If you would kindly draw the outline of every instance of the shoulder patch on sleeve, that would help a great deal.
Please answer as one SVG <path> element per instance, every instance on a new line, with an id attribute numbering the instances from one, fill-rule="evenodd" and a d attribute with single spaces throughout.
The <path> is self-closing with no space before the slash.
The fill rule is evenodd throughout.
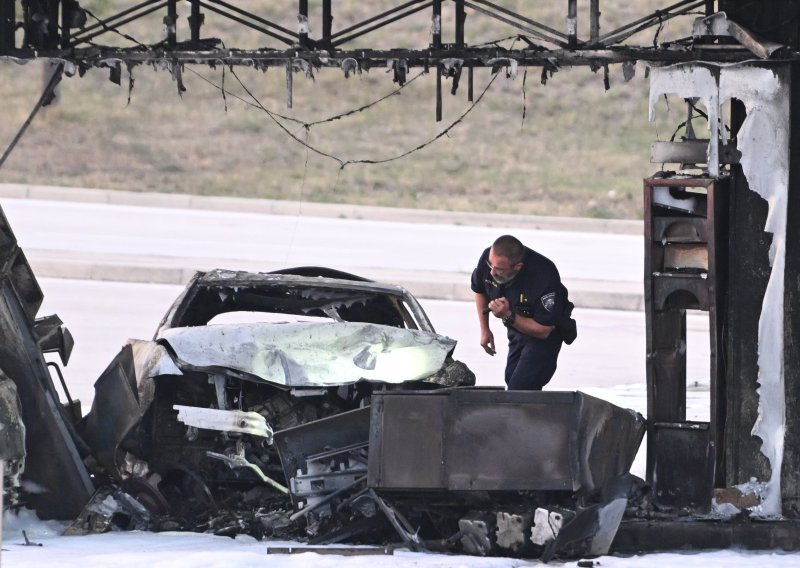
<path id="1" fill-rule="evenodd" d="M 555 304 L 556 296 L 556 292 L 551 292 L 541 297 L 541 302 L 543 306 L 548 312 L 552 312 Z"/>

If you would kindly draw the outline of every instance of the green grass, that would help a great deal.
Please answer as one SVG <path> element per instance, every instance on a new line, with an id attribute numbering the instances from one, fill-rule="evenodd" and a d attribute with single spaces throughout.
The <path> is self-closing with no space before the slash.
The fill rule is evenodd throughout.
<path id="1" fill-rule="evenodd" d="M 23 183 L 379 205 L 449 210 L 554 215 L 634 218 L 641 217 L 641 179 L 657 169 L 648 162 L 650 141 L 668 138 L 684 112 L 677 107 L 657 125 L 648 124 L 645 66 L 639 63 L 635 79 L 624 84 L 620 66 L 611 67 L 612 90 L 604 91 L 602 73 L 582 68 L 560 69 L 543 87 L 538 67 L 529 70 L 523 102 L 523 69 L 515 80 L 498 77 L 480 104 L 445 138 L 405 158 L 379 165 L 352 164 L 341 170 L 338 163 L 309 151 L 285 134 L 265 113 L 227 95 L 227 107 L 219 91 L 191 71 L 220 84 L 223 70 L 196 66 L 182 73 L 187 90 L 180 98 L 170 73 L 141 66 L 134 69 L 135 86 L 128 105 L 127 75 L 123 73 L 122 88 L 107 81 L 107 70 L 92 69 L 83 77 L 66 78 L 59 88 L 59 103 L 42 111 L 0 172 L 0 181 Z M 444 122 L 434 122 L 434 76 L 417 78 L 397 95 L 368 110 L 335 122 L 313 127 L 307 135 L 310 144 L 343 160 L 388 159 L 431 139 L 466 110 L 466 75 L 456 96 L 444 96 Z M 383 68 L 345 80 L 340 70 L 317 70 L 313 81 L 295 73 L 292 110 L 286 108 L 286 77 L 284 69 L 237 69 L 238 76 L 268 109 L 309 122 L 372 102 L 397 87 Z M 38 97 L 43 84 L 43 65 L 36 61 L 23 66 L 5 62 L 0 67 L 0 93 L 4 100 L 0 130 L 0 146 L 9 143 Z M 405 45 L 420 47 L 427 43 L 428 18 L 423 15 L 383 33 L 364 37 L 361 44 L 382 47 Z M 603 15 L 607 26 L 647 13 L 664 4 L 657 0 L 626 2 L 625 12 L 607 2 Z M 474 44 L 514 33 L 474 14 L 468 18 L 468 42 Z M 337 0 L 337 27 L 364 16 L 366 8 L 387 3 Z M 560 29 L 566 2 L 540 3 L 541 19 Z M 294 29 L 286 3 L 269 2 L 260 13 Z M 125 31 L 149 41 L 159 40 L 160 16 Z M 236 27 L 207 15 L 204 35 L 229 38 Z M 130 4 L 97 0 L 88 6 L 99 15 Z M 235 45 L 257 47 L 264 41 L 254 33 L 242 31 Z M 480 93 L 491 78 L 487 69 L 475 72 L 475 92 Z M 250 100 L 228 71 L 224 80 L 229 91 Z M 503 2 L 530 15 L 529 1 Z M 304 141 L 307 133 L 296 124 L 284 125 Z M 660 37 L 681 35 L 679 27 L 672 23 Z M 635 38 L 641 45 L 650 43 L 653 31 Z M 522 122 L 523 103 L 528 113 Z"/>

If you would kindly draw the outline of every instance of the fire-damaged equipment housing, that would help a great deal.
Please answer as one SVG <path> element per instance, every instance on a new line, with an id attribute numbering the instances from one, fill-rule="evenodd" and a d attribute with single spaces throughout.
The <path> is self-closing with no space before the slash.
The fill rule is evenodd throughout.
<path id="1" fill-rule="evenodd" d="M 383 518 L 412 550 L 435 547 L 481 555 L 496 554 L 534 556 L 548 560 L 558 553 L 570 556 L 607 552 L 627 506 L 633 480 L 627 475 L 644 433 L 644 418 L 635 413 L 579 392 L 534 392 L 457 388 L 432 391 L 384 391 L 373 394 L 371 407 L 281 431 L 275 435 L 297 512 L 292 517 L 305 518 L 312 543 L 328 543 L 353 538 L 370 541 Z"/>

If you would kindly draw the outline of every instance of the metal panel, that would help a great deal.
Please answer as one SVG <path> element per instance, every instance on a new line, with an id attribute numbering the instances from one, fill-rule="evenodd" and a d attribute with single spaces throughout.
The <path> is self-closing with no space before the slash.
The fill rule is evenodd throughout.
<path id="1" fill-rule="evenodd" d="M 386 392 L 373 396 L 372 427 L 368 483 L 372 488 L 388 490 L 538 490 L 593 491 L 629 469 L 644 432 L 644 421 L 641 416 L 579 392 L 540 392 L 475 389 L 454 389 L 429 392 Z"/>
<path id="2" fill-rule="evenodd" d="M 679 423 L 657 423 L 652 426 L 652 439 L 654 443 L 654 474 L 653 487 L 656 504 L 662 507 L 684 508 L 689 507 L 699 512 L 708 510 L 711 503 L 713 484 L 711 464 L 712 455 L 709 451 L 710 432 L 709 423 L 697 422 L 681 422 Z"/>
<path id="3" fill-rule="evenodd" d="M 388 396 L 374 396 L 370 437 L 370 462 L 368 484 L 372 487 L 405 487 L 419 489 L 441 488 L 445 483 L 444 472 L 445 419 L 447 396 L 402 397 Z M 384 459 L 372 459 L 379 455 Z"/>
<path id="4" fill-rule="evenodd" d="M 575 409 L 571 401 L 514 401 L 515 397 L 501 402 L 457 401 L 450 418 L 448 443 L 445 452 L 447 475 L 446 484 L 449 489 L 462 490 L 480 489 L 491 490 L 543 489 L 550 490 L 572 490 L 577 488 L 577 467 L 574 443 Z"/>

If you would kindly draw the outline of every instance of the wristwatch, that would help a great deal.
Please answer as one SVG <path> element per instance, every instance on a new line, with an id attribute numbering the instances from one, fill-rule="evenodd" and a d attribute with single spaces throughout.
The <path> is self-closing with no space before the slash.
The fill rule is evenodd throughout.
<path id="1" fill-rule="evenodd" d="M 507 316 L 501 319 L 503 325 L 507 327 L 511 327 L 513 325 L 515 318 L 515 314 L 516 313 L 512 312 Z"/>

